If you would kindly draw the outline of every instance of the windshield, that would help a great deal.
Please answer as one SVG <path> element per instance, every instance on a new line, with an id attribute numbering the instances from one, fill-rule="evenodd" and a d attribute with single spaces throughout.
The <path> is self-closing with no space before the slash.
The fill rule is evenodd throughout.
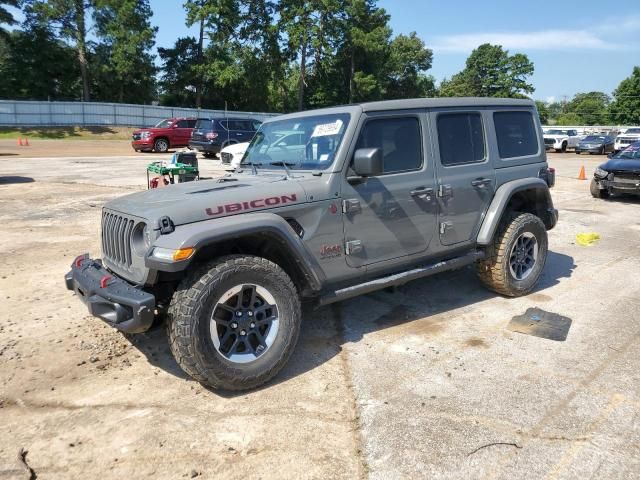
<path id="1" fill-rule="evenodd" d="M 333 162 L 337 151 L 340 145 L 349 121 L 349 114 L 333 114 L 294 118 L 286 120 L 276 121 L 263 124 L 252 140 L 242 161 L 243 165 L 267 166 L 272 165 L 280 166 L 284 164 L 289 168 L 316 170 L 328 168 Z"/>
<path id="2" fill-rule="evenodd" d="M 640 143 L 635 143 L 625 149 L 614 156 L 613 158 L 628 159 L 640 159 Z"/>
<path id="3" fill-rule="evenodd" d="M 595 142 L 600 141 L 605 141 L 606 136 L 600 136 L 592 135 L 584 138 L 583 141 L 590 142 L 588 141 Z"/>
<path id="4" fill-rule="evenodd" d="M 630 128 L 626 130 L 625 134 L 640 134 L 640 128 Z"/>
<path id="5" fill-rule="evenodd" d="M 159 123 L 155 125 L 155 128 L 170 128 L 173 123 L 173 121 L 169 119 L 165 120 L 163 120 L 159 122 Z"/>
<path id="6" fill-rule="evenodd" d="M 567 130 L 563 130 L 553 129 L 552 130 L 548 130 L 546 133 L 549 135 L 565 135 L 567 134 Z"/>

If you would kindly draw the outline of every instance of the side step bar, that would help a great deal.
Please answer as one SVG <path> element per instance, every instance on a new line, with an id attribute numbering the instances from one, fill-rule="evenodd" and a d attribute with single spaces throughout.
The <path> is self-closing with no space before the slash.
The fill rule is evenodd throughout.
<path id="1" fill-rule="evenodd" d="M 344 300 L 385 288 L 402 285 L 416 279 L 422 278 L 445 271 L 451 270 L 463 267 L 483 258 L 485 253 L 481 251 L 476 251 L 466 255 L 443 261 L 385 277 L 380 278 L 356 285 L 337 290 L 326 294 L 320 297 L 319 302 L 320 306 L 326 305 Z"/>

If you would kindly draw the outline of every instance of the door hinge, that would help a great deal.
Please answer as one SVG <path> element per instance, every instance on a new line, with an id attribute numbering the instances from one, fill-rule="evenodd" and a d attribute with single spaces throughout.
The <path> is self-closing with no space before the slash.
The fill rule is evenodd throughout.
<path id="1" fill-rule="evenodd" d="M 360 240 L 354 240 L 346 242 L 345 247 L 345 251 L 346 255 L 351 255 L 356 254 L 362 251 L 363 250 L 362 241 Z"/>
<path id="2" fill-rule="evenodd" d="M 447 229 L 450 229 L 453 225 L 453 223 L 451 222 L 441 222 L 440 225 L 440 229 L 439 233 L 442 235 L 446 233 Z"/>
<path id="3" fill-rule="evenodd" d="M 355 213 L 361 212 L 361 208 L 360 201 L 356 199 L 345 199 L 347 200 L 343 200 L 342 206 L 342 210 L 344 214 Z"/>
<path id="4" fill-rule="evenodd" d="M 451 185 L 444 185 L 440 184 L 438 188 L 438 197 L 442 197 L 440 198 L 452 196 L 452 189 Z"/>

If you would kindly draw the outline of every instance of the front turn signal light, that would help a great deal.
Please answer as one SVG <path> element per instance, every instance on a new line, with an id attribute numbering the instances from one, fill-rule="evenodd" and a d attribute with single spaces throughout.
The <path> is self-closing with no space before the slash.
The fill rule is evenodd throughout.
<path id="1" fill-rule="evenodd" d="M 159 247 L 155 247 L 152 252 L 151 256 L 157 259 L 162 260 L 166 262 L 176 262 L 185 260 L 190 258 L 195 252 L 195 248 L 189 247 L 190 248 L 172 249 L 168 249 Z"/>

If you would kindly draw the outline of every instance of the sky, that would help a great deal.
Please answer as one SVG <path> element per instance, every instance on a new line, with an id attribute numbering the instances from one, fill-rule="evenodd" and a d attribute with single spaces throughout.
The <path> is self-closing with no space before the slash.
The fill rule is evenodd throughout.
<path id="1" fill-rule="evenodd" d="M 433 66 L 429 72 L 439 81 L 460 71 L 472 49 L 483 43 L 501 44 L 512 53 L 525 53 L 534 62 L 535 72 L 531 79 L 535 89 L 534 99 L 549 101 L 571 98 L 576 92 L 603 91 L 610 94 L 622 80 L 630 75 L 634 65 L 640 65 L 640 2 L 631 0 L 617 0 L 613 2 L 587 0 L 539 1 L 495 0 L 489 2 L 477 0 L 380 0 L 378 4 L 389 12 L 394 34 L 416 32 L 434 52 Z M 179 7 L 181 0 L 151 0 L 155 23 L 159 28 L 157 39 L 159 46 L 170 46 L 178 36 L 196 35 L 195 29 L 188 30 L 184 25 L 184 11 Z"/>

